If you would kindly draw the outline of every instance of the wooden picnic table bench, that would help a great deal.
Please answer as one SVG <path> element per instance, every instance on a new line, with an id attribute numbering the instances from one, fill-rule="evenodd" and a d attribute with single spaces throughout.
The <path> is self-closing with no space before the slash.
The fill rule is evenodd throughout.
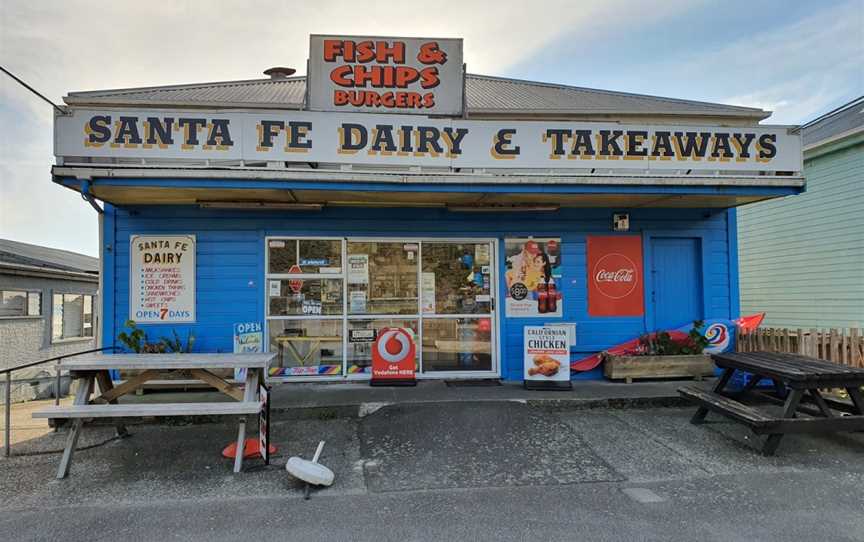
<path id="1" fill-rule="evenodd" d="M 61 362 L 60 368 L 69 371 L 71 378 L 79 383 L 72 406 L 54 406 L 33 413 L 33 418 L 70 419 L 72 423 L 58 470 L 57 478 L 64 478 L 68 473 L 84 419 L 103 418 L 118 419 L 133 417 L 158 417 L 199 415 L 240 416 L 234 472 L 241 472 L 246 429 L 246 416 L 259 414 L 262 405 L 259 395 L 259 385 L 265 382 L 267 368 L 275 358 L 275 354 L 235 354 L 229 353 L 191 354 L 130 354 L 96 355 Z M 177 373 L 206 383 L 235 400 L 230 402 L 138 403 L 119 403 L 118 398 L 167 373 Z M 211 371 L 236 368 L 246 369 L 244 386 L 232 384 Z M 140 370 L 140 374 L 129 379 L 115 387 L 109 375 L 109 369 Z M 119 437 L 127 434 L 125 424 L 118 420 L 117 430 Z M 92 397 L 97 383 L 99 388 L 99 395 Z"/>
<path id="2" fill-rule="evenodd" d="M 784 433 L 819 433 L 864 430 L 864 399 L 860 390 L 864 382 L 864 369 L 851 367 L 794 354 L 759 352 L 742 353 L 725 353 L 711 355 L 715 365 L 723 369 L 723 373 L 711 391 L 692 386 L 680 388 L 678 393 L 699 406 L 691 421 L 695 424 L 702 423 L 709 411 L 717 413 L 746 425 L 755 433 L 768 435 L 762 449 L 764 455 L 774 455 Z M 766 401 L 783 405 L 782 415 L 773 415 L 760 408 L 742 403 L 736 397 L 754 394 Z M 734 392 L 726 389 L 736 370 L 748 373 L 753 376 L 741 391 Z M 843 388 L 848 394 L 852 404 L 833 400 L 823 396 L 819 390 L 829 388 Z M 765 379 L 772 380 L 773 394 L 755 390 L 757 385 Z"/>

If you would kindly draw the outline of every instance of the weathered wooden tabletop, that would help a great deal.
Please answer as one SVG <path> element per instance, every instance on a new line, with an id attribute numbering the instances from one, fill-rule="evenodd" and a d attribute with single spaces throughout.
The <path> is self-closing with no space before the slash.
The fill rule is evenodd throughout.
<path id="1" fill-rule="evenodd" d="M 83 356 L 79 358 L 66 360 L 61 363 L 61 369 L 76 371 L 98 371 L 110 369 L 140 370 L 153 369 L 175 370 L 184 369 L 217 369 L 240 368 L 266 368 L 277 358 L 277 353 L 252 353 L 246 354 L 224 353 L 185 353 L 181 354 L 119 354 Z"/>

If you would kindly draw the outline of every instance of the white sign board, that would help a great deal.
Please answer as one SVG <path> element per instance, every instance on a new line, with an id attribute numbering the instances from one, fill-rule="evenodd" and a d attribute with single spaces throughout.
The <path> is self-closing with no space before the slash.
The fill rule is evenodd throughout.
<path id="1" fill-rule="evenodd" d="M 311 35 L 307 83 L 307 109 L 321 111 L 366 112 L 392 112 L 404 114 L 461 115 L 463 110 L 464 78 L 462 39 L 378 37 Z"/>
<path id="2" fill-rule="evenodd" d="M 129 318 L 137 323 L 186 323 L 195 321 L 195 271 L 196 239 L 194 235 L 133 235 L 130 239 L 130 303 Z"/>
<path id="3" fill-rule="evenodd" d="M 571 329 L 567 326 L 524 326 L 524 380 L 529 381 L 554 382 L 570 382 L 570 359 Z"/>
<path id="4" fill-rule="evenodd" d="M 358 284 L 356 285 L 368 284 L 369 280 L 369 256 L 364 254 L 347 255 L 347 274 L 348 284 Z"/>
<path id="5" fill-rule="evenodd" d="M 474 168 L 606 169 L 664 171 L 802 171 L 801 137 L 783 126 L 733 127 L 601 123 L 574 121 L 466 121 L 458 119 L 422 118 L 391 114 L 332 113 L 301 111 L 266 111 L 244 112 L 115 109 L 109 110 L 73 109 L 71 116 L 55 116 L 55 155 L 59 157 L 98 157 L 153 160 L 178 159 L 313 162 L 357 165 Z"/>

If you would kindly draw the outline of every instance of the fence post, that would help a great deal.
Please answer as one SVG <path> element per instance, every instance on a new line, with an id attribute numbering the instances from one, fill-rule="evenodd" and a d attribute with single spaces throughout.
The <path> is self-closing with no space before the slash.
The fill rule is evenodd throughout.
<path id="1" fill-rule="evenodd" d="M 62 358 L 57 362 L 56 369 L 55 392 L 55 406 L 59 406 L 60 398 L 61 378 L 61 374 L 60 365 Z"/>
<path id="2" fill-rule="evenodd" d="M 4 454 L 6 458 L 10 457 L 11 451 L 11 371 L 6 372 L 6 381 L 5 412 L 5 441 Z"/>

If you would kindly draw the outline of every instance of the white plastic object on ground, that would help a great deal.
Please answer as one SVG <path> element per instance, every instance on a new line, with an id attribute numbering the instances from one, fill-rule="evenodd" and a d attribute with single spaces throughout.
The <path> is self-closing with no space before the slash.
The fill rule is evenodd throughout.
<path id="1" fill-rule="evenodd" d="M 333 483 L 335 476 L 331 470 L 317 462 L 320 456 L 324 446 L 324 441 L 320 441 L 318 445 L 312 461 L 306 460 L 296 456 L 290 457 L 286 465 L 286 470 L 293 476 L 309 484 L 324 486 L 329 486 Z"/>

